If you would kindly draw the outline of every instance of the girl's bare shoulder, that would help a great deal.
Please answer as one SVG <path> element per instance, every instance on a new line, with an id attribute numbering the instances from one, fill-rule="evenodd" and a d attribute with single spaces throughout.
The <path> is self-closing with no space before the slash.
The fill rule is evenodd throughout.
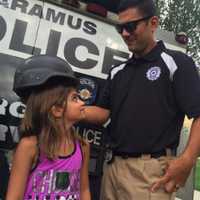
<path id="1" fill-rule="evenodd" d="M 21 145 L 25 147 L 25 148 L 28 147 L 33 147 L 37 145 L 37 140 L 36 136 L 31 136 L 27 137 L 24 137 L 20 140 L 19 145 Z"/>
<path id="2" fill-rule="evenodd" d="M 28 136 L 30 137 L 25 137 L 21 139 L 18 145 L 17 149 L 21 151 L 27 151 L 27 153 L 29 153 L 34 156 L 37 152 L 37 138 L 34 136 Z"/>

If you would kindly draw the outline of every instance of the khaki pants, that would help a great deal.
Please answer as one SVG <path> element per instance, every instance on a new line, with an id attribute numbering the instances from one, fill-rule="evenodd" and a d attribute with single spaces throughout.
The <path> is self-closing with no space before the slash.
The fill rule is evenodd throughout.
<path id="1" fill-rule="evenodd" d="M 102 182 L 101 191 L 101 195 L 100 199 L 103 200 L 175 200 L 175 194 L 170 194 L 165 192 L 163 188 L 160 189 L 154 193 L 150 192 L 150 188 L 153 182 L 154 182 L 164 174 L 164 170 L 167 163 L 172 157 L 168 156 L 164 156 L 156 159 L 151 157 L 147 155 L 145 155 L 139 158 L 130 158 L 124 159 L 120 157 L 116 156 L 114 162 L 110 164 L 104 163 L 104 172 Z"/>

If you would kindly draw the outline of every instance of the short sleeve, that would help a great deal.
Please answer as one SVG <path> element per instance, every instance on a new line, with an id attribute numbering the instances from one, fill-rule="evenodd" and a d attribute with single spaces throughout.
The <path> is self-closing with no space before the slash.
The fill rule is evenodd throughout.
<path id="1" fill-rule="evenodd" d="M 111 77 L 110 73 L 109 75 L 106 81 L 105 80 L 105 84 L 103 88 L 103 89 L 100 94 L 99 99 L 97 102 L 97 106 L 99 106 L 103 108 L 108 109 L 110 110 L 111 106 L 111 78 L 109 77 Z"/>
<path id="2" fill-rule="evenodd" d="M 184 54 L 180 54 L 176 57 L 178 69 L 175 72 L 173 79 L 173 86 L 176 99 L 177 102 L 182 112 L 186 114 L 189 118 L 195 118 L 199 116 L 200 116 L 200 77 L 196 66 L 191 58 Z"/>

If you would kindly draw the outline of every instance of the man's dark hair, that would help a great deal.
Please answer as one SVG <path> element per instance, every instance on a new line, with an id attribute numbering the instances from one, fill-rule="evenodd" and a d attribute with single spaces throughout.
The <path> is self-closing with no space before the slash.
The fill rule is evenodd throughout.
<path id="1" fill-rule="evenodd" d="M 118 12 L 121 12 L 128 9 L 129 8 L 136 8 L 140 11 L 143 16 L 152 16 L 156 15 L 156 8 L 153 0 L 121 0 L 120 4 L 119 5 Z"/>

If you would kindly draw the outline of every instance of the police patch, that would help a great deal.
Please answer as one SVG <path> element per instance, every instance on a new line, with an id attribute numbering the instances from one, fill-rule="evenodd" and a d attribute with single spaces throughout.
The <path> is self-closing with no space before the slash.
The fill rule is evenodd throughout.
<path id="1" fill-rule="evenodd" d="M 81 99 L 87 104 L 85 105 L 90 105 L 95 102 L 97 91 L 97 85 L 93 80 L 88 78 L 84 78 L 80 77 L 80 85 L 78 89 L 79 94 Z"/>
<path id="2" fill-rule="evenodd" d="M 152 67 L 146 72 L 146 76 L 149 80 L 154 81 L 158 79 L 160 77 L 161 71 L 160 67 L 154 66 L 156 67 Z"/>

